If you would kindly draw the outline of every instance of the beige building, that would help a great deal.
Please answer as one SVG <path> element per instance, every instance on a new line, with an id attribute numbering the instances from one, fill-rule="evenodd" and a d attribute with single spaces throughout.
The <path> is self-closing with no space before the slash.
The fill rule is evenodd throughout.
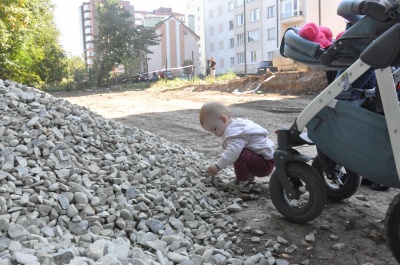
<path id="1" fill-rule="evenodd" d="M 199 50 L 196 43 L 199 41 L 199 36 L 197 35 L 180 20 L 173 16 L 171 16 L 163 21 L 155 25 L 156 34 L 162 37 L 159 45 L 148 47 L 154 53 L 147 55 L 149 73 L 150 72 L 157 71 L 161 69 L 168 69 L 172 71 L 175 76 L 184 76 L 183 71 L 177 68 L 182 67 L 184 60 L 192 60 L 194 63 L 194 73 L 199 75 Z"/>
<path id="2" fill-rule="evenodd" d="M 328 27 L 332 30 L 334 39 L 337 34 L 345 29 L 346 25 L 345 19 L 337 15 L 337 7 L 342 0 L 332 0 L 328 1 L 316 0 L 283 0 L 279 6 L 278 14 L 280 14 L 279 21 L 279 35 L 281 40 L 286 30 L 290 27 L 296 26 L 297 27 L 301 27 L 308 22 L 313 22 L 319 25 Z M 283 70 L 298 69 L 304 69 L 308 67 L 289 59 L 281 57 L 278 50 L 274 54 L 274 64 Z"/>
<path id="3" fill-rule="evenodd" d="M 172 15 L 182 22 L 185 23 L 185 15 L 176 12 L 172 12 L 172 8 L 170 8 L 161 7 L 157 9 L 152 11 L 153 12 L 148 11 L 144 11 L 134 10 L 134 21 L 135 26 L 143 25 L 144 26 L 148 27 L 152 27 L 164 20 Z"/>

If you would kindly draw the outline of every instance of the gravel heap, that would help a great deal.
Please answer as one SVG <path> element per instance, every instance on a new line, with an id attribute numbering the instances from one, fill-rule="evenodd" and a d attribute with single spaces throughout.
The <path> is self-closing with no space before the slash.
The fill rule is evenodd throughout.
<path id="1" fill-rule="evenodd" d="M 243 200 L 231 194 L 217 189 L 203 173 L 208 162 L 203 155 L 165 140 L 138 128 L 129 128 L 120 123 L 103 118 L 87 109 L 35 89 L 8 80 L 0 81 L 0 264 L 151 264 L 274 264 L 275 260 L 271 254 L 259 253 L 250 257 L 235 256 L 238 227 L 229 213 L 241 210 Z"/>

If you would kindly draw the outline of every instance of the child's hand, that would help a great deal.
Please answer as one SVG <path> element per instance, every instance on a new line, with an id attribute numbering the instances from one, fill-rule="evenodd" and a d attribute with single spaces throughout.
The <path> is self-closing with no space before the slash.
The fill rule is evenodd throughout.
<path id="1" fill-rule="evenodd" d="M 207 170 L 207 172 L 209 176 L 213 176 L 217 175 L 220 170 L 218 166 L 215 164 L 213 164 L 209 166 Z"/>

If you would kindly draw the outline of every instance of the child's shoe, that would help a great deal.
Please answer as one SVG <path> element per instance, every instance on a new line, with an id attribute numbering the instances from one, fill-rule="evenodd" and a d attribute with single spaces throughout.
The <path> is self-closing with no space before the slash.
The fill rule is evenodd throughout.
<path id="1" fill-rule="evenodd" d="M 248 183 L 251 184 L 255 184 L 256 182 L 254 175 L 253 177 L 252 175 L 249 179 Z"/>
<path id="2" fill-rule="evenodd" d="M 236 191 L 245 192 L 249 192 L 252 187 L 252 185 L 247 182 L 243 182 L 235 180 L 228 183 L 221 183 L 219 184 L 219 188 L 222 188 L 223 190 Z"/>
<path id="3" fill-rule="evenodd" d="M 238 182 L 235 181 L 235 186 L 236 190 L 240 191 L 241 192 L 247 193 L 251 190 L 253 185 L 248 182 L 249 181 L 243 182 L 240 181 Z"/>

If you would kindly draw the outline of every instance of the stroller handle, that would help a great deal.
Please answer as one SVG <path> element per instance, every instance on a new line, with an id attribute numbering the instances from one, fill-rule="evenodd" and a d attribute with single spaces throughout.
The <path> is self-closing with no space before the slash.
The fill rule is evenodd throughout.
<path id="1" fill-rule="evenodd" d="M 345 19 L 352 24 L 354 24 L 357 22 L 362 18 L 364 14 L 362 11 L 364 8 L 365 0 L 343 0 L 345 1 L 341 1 L 339 5 L 337 10 L 337 14 Z"/>

